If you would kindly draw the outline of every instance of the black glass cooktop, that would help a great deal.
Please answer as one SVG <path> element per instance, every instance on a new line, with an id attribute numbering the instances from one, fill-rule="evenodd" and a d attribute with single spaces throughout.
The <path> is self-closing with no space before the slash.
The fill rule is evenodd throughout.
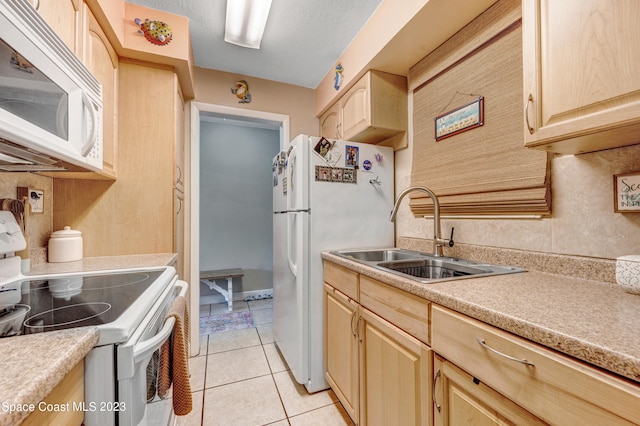
<path id="1" fill-rule="evenodd" d="M 0 286 L 0 337 L 8 337 L 21 334 L 29 334 L 78 327 L 99 325 L 115 321 L 164 271 L 133 271 L 100 275 L 79 275 L 59 276 L 42 279 L 24 279 Z"/>

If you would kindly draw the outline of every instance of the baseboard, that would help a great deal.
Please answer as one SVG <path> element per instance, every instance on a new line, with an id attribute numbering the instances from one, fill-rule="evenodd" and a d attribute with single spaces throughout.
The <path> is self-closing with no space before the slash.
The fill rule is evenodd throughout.
<path id="1" fill-rule="evenodd" d="M 263 290 L 242 291 L 244 292 L 233 293 L 233 300 L 236 301 L 257 300 L 262 299 L 268 299 L 273 297 L 273 289 L 261 289 Z M 226 302 L 224 296 L 217 294 L 210 295 L 200 295 L 200 305 L 224 303 Z"/>

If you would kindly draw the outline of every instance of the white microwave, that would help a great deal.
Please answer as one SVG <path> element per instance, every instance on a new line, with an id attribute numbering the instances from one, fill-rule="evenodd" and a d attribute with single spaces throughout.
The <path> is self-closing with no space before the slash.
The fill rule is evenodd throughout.
<path id="1" fill-rule="evenodd" d="M 27 0 L 1 0 L 0 5 L 0 170 L 11 171 L 102 170 L 102 88 L 99 82 L 47 24 Z"/>

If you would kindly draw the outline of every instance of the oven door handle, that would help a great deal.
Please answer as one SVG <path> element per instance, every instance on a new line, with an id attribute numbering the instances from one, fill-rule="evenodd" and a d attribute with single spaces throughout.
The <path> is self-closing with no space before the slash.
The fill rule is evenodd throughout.
<path id="1" fill-rule="evenodd" d="M 137 364 L 149 357 L 158 349 L 159 349 L 169 337 L 175 325 L 175 318 L 172 317 L 165 320 L 162 329 L 153 337 L 134 346 L 133 351 L 134 364 Z M 183 281 L 177 281 L 174 287 L 180 288 L 179 296 L 186 296 L 188 285 Z"/>

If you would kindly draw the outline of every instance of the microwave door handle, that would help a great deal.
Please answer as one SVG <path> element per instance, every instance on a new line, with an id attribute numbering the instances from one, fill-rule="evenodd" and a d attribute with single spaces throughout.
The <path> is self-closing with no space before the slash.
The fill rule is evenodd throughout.
<path id="1" fill-rule="evenodd" d="M 155 336 L 134 346 L 133 351 L 134 364 L 138 364 L 152 355 L 156 350 L 160 348 L 169 337 L 175 325 L 175 317 L 171 317 L 166 319 L 162 328 Z M 187 292 L 187 286 L 185 282 L 179 281 L 173 286 L 181 289 L 179 295 L 184 297 Z"/>
<path id="2" fill-rule="evenodd" d="M 86 157 L 92 149 L 96 143 L 98 135 L 97 131 L 98 127 L 97 116 L 94 108 L 92 103 L 84 91 L 82 93 L 82 98 L 83 106 L 89 111 L 90 117 L 90 121 L 92 124 L 91 128 L 91 132 L 86 141 L 82 147 L 81 152 L 81 156 Z"/>

